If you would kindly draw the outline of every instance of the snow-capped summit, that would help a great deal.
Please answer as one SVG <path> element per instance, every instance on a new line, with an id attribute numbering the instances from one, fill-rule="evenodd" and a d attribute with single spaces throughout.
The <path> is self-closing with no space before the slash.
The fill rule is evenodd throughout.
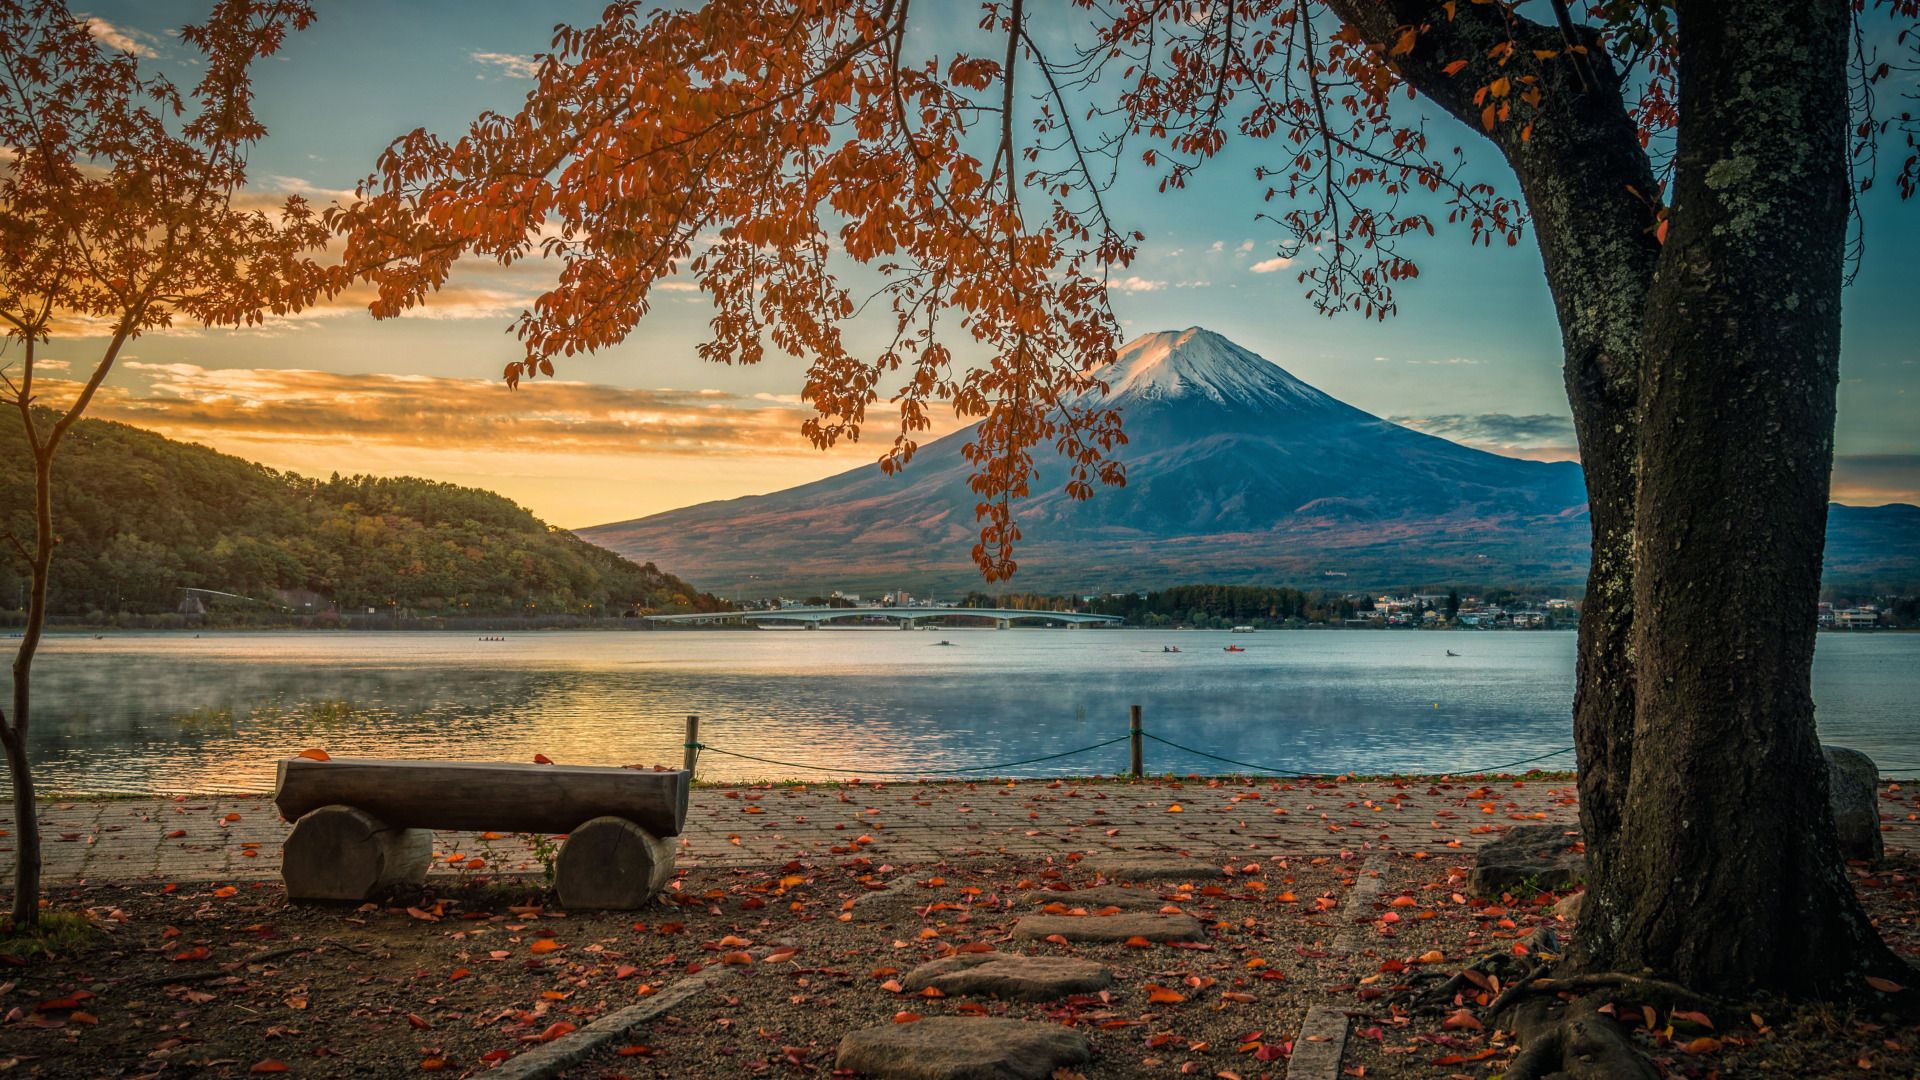
<path id="1" fill-rule="evenodd" d="M 1344 408 L 1338 401 L 1295 378 L 1279 366 L 1213 332 L 1193 326 L 1183 331 L 1165 331 L 1141 336 L 1123 346 L 1114 362 L 1094 374 L 1109 386 L 1107 401 L 1115 406 L 1201 397 L 1227 407 L 1256 410 Z"/>

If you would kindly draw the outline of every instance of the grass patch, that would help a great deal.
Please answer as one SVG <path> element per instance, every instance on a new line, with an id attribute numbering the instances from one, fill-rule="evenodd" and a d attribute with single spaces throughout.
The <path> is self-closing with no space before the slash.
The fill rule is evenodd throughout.
<path id="1" fill-rule="evenodd" d="M 102 933 L 91 915 L 84 912 L 50 910 L 42 910 L 37 922 L 32 927 L 16 927 L 9 921 L 0 924 L 0 952 L 23 960 L 37 954 L 44 954 L 50 958 L 75 951 Z"/>

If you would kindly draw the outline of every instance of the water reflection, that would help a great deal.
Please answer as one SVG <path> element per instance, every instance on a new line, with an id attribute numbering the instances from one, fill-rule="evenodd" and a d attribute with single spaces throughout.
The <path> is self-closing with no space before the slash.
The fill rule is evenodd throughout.
<path id="1" fill-rule="evenodd" d="M 880 776 L 885 769 L 949 770 L 1060 753 L 1124 735 L 1128 705 L 1143 705 L 1149 732 L 1210 754 L 1294 771 L 1456 770 L 1505 764 L 1569 746 L 1574 637 L 1570 634 L 1262 632 L 944 631 L 533 633 L 494 643 L 435 633 L 130 634 L 52 639 L 36 666 L 36 711 L 30 743 L 43 786 L 66 791 L 262 790 L 270 786 L 274 759 L 316 744 L 336 754 L 528 761 L 534 753 L 581 764 L 679 763 L 685 715 L 702 716 L 702 742 L 787 765 L 707 753 L 700 773 L 721 780 L 809 774 L 799 766 L 828 766 L 834 775 Z M 1914 759 L 1918 636 L 1823 636 L 1815 671 L 1823 735 L 1893 764 Z M 1010 774 L 1113 773 L 1125 768 L 1125 744 L 1003 771 Z M 1149 742 L 1150 768 L 1213 772 L 1230 767 Z"/>

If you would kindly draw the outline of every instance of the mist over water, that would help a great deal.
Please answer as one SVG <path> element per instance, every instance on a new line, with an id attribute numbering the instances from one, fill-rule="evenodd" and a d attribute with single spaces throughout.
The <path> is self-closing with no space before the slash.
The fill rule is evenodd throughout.
<path id="1" fill-rule="evenodd" d="M 1573 633 L 1278 631 L 1239 636 L 1217 631 L 930 630 L 527 632 L 494 643 L 455 633 L 121 633 L 51 636 L 36 663 L 31 751 L 43 790 L 158 792 L 271 790 L 275 759 L 318 745 L 334 755 L 525 761 L 538 752 L 569 764 L 679 764 L 686 715 L 701 716 L 701 742 L 782 765 L 706 752 L 698 767 L 703 779 L 887 777 L 886 769 L 940 773 L 1061 753 L 1126 735 L 1128 705 L 1143 705 L 1147 732 L 1206 753 L 1287 772 L 1480 771 L 1570 747 L 1575 639 Z M 1892 776 L 1920 775 L 1920 635 L 1821 635 L 1813 678 L 1823 741 L 1866 751 Z M 1125 742 L 1071 757 L 991 770 L 991 775 L 1112 774 L 1126 769 Z M 1214 773 L 1238 768 L 1148 741 L 1148 770 Z M 1572 766 L 1567 752 L 1535 763 L 1548 769 Z"/>

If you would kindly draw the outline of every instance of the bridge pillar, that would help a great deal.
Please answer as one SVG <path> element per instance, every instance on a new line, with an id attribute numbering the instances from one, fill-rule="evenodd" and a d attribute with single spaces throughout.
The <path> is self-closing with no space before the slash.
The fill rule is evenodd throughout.
<path id="1" fill-rule="evenodd" d="M 1009 619 L 996 619 L 996 630 L 1006 630 L 1010 629 L 1011 623 Z"/>
<path id="2" fill-rule="evenodd" d="M 1071 630 L 1077 630 L 1082 629 L 1085 624 L 1078 621 L 1069 621 L 1066 627 Z"/>
<path id="3" fill-rule="evenodd" d="M 899 620 L 900 625 L 900 629 L 910 631 L 914 629 L 914 620 L 911 618 L 904 618 Z"/>
<path id="4" fill-rule="evenodd" d="M 821 620 L 808 620 L 806 623 L 806 629 L 811 630 L 819 630 L 821 625 Z"/>

